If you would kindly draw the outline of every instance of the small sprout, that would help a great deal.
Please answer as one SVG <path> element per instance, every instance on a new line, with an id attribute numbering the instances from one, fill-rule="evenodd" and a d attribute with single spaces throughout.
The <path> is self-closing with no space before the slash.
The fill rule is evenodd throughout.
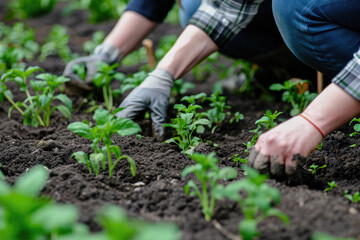
<path id="1" fill-rule="evenodd" d="M 238 123 L 239 121 L 244 119 L 244 115 L 238 112 L 235 112 L 233 117 L 229 120 L 229 123 L 232 124 L 234 122 Z"/>
<path id="2" fill-rule="evenodd" d="M 351 120 L 349 124 L 350 125 L 354 122 L 358 122 L 354 125 L 353 129 L 355 130 L 354 132 L 350 134 L 350 137 L 357 136 L 355 135 L 360 135 L 360 118 L 355 118 Z"/>
<path id="3" fill-rule="evenodd" d="M 331 181 L 333 182 L 329 182 L 327 183 L 329 187 L 324 190 L 324 192 L 333 190 L 333 187 L 334 189 L 337 185 L 335 181 Z"/>
<path id="4" fill-rule="evenodd" d="M 276 126 L 277 124 L 275 121 L 277 117 L 281 114 L 283 113 L 281 112 L 277 112 L 276 110 L 273 114 L 270 110 L 267 110 L 263 117 L 262 117 L 255 122 L 255 124 L 259 127 L 256 129 L 260 129 L 262 126 L 266 128 L 266 130 L 269 130 Z"/>
<path id="5" fill-rule="evenodd" d="M 317 164 L 312 164 L 308 170 L 309 171 L 313 174 L 316 174 L 319 169 L 325 168 L 328 166 L 325 164 L 321 166 L 315 165 Z"/>
<path id="6" fill-rule="evenodd" d="M 358 144 L 353 144 L 348 147 L 352 148 L 358 146 L 356 145 Z"/>
<path id="7" fill-rule="evenodd" d="M 140 134 L 136 134 L 136 138 L 139 139 L 143 138 L 142 137 L 142 135 Z"/>
<path id="8" fill-rule="evenodd" d="M 348 199 L 353 203 L 356 203 L 360 201 L 360 193 L 358 191 L 356 192 L 352 195 L 348 193 L 348 190 L 345 190 L 344 193 L 344 197 Z"/>
<path id="9" fill-rule="evenodd" d="M 323 147 L 323 142 L 321 142 L 317 147 L 316 149 L 320 151 L 322 151 Z"/>
<path id="10" fill-rule="evenodd" d="M 246 165 L 247 165 L 247 158 L 242 158 L 239 156 L 238 155 L 240 154 L 236 154 L 232 155 L 234 156 L 233 160 L 236 164 L 237 165 L 240 163 L 242 163 Z"/>

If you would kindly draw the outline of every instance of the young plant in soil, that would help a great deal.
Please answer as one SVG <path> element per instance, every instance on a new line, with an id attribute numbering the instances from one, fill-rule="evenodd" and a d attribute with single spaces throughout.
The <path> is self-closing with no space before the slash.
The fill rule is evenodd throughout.
<path id="1" fill-rule="evenodd" d="M 40 166 L 35 166 L 17 180 L 12 187 L 4 181 L 0 180 L 0 204 L 1 208 L 0 221 L 1 222 L 0 233 L 1 239 L 59 239 L 62 237 L 70 237 L 78 229 L 84 229 L 86 226 L 77 222 L 78 211 L 73 205 L 59 205 L 47 198 L 38 196 L 48 178 L 48 174 L 44 167 Z"/>
<path id="2" fill-rule="evenodd" d="M 110 112 L 114 109 L 113 102 L 113 94 L 114 96 L 113 90 L 111 86 L 111 82 L 115 79 L 120 81 L 125 78 L 124 74 L 115 71 L 115 69 L 120 65 L 117 63 L 111 65 L 101 62 L 100 61 L 97 65 L 97 72 L 94 76 L 92 80 L 95 86 L 99 88 L 100 88 L 101 86 L 103 95 L 104 103 L 105 108 Z"/>
<path id="3" fill-rule="evenodd" d="M 150 223 L 142 221 L 128 219 L 126 215 L 125 211 L 118 207 L 113 205 L 105 205 L 98 213 L 96 219 L 99 224 L 103 227 L 104 231 L 102 232 L 107 237 L 102 240 L 108 239 L 119 240 L 147 240 L 151 239 L 162 240 L 180 240 L 180 232 L 177 226 L 169 223 Z"/>
<path id="4" fill-rule="evenodd" d="M 324 190 L 324 192 L 333 190 L 337 185 L 335 181 L 332 181 L 327 183 L 329 187 Z"/>
<path id="5" fill-rule="evenodd" d="M 68 45 L 69 39 L 69 37 L 65 28 L 59 25 L 55 25 L 51 30 L 47 38 L 45 43 L 41 46 L 41 53 L 39 57 L 39 61 L 43 61 L 50 55 L 59 55 L 64 62 L 66 63 L 77 57 L 77 54 L 73 53 L 72 52 Z"/>
<path id="6" fill-rule="evenodd" d="M 14 68 L 16 69 L 20 69 L 25 67 L 25 63 L 23 62 L 22 61 L 23 57 L 22 52 L 17 49 L 13 47 L 3 47 L 5 48 L 0 47 L 0 75 L 4 74 L 6 71 Z"/>
<path id="7" fill-rule="evenodd" d="M 17 49 L 17 52 L 20 52 L 22 57 L 23 57 L 27 60 L 32 60 L 35 55 L 39 52 L 39 45 L 35 39 L 35 31 L 25 26 L 25 24 L 20 22 L 16 22 L 18 23 L 14 23 L 13 27 L 9 27 L 2 23 L 0 23 L 0 46 L 8 47 Z"/>
<path id="8" fill-rule="evenodd" d="M 349 124 L 350 126 L 353 122 L 357 123 L 353 126 L 354 132 L 350 134 L 350 137 L 353 137 L 357 135 L 360 135 L 360 118 L 355 118 L 351 120 Z"/>
<path id="9" fill-rule="evenodd" d="M 109 174 L 110 179 L 113 175 L 113 172 L 116 165 L 121 159 L 127 159 L 130 165 L 130 170 L 132 175 L 135 176 L 136 172 L 136 168 L 135 161 L 130 156 L 122 155 L 122 152 L 119 146 L 113 145 L 113 141 L 111 138 L 113 134 L 117 134 L 121 136 L 125 136 L 135 134 L 141 132 L 140 126 L 132 120 L 124 118 L 117 118 L 113 115 L 104 109 L 97 109 L 94 114 L 93 118 L 97 123 L 92 127 L 90 123 L 86 121 L 82 122 L 75 122 L 68 125 L 68 129 L 81 136 L 92 141 L 91 146 L 94 152 L 89 155 L 81 151 L 74 153 L 70 156 L 75 158 L 78 162 L 87 166 L 90 174 L 92 173 L 91 169 L 93 169 L 96 175 L 99 175 L 100 165 L 104 171 L 108 162 Z M 115 160 L 113 161 L 112 153 L 115 155 Z M 105 144 L 101 149 L 100 144 Z"/>
<path id="10" fill-rule="evenodd" d="M 244 158 L 244 159 L 239 156 L 238 155 L 240 154 L 235 154 L 232 156 L 234 156 L 233 160 L 236 164 L 237 165 L 240 163 L 247 165 L 247 158 Z"/>
<path id="11" fill-rule="evenodd" d="M 197 109 L 201 109 L 202 107 L 198 105 L 194 105 L 190 104 L 187 108 L 184 104 L 177 104 L 173 107 L 179 111 L 176 118 L 171 120 L 171 124 L 164 124 L 164 127 L 170 127 L 176 129 L 176 135 L 173 137 L 165 141 L 165 143 L 174 143 L 179 146 L 183 153 L 189 155 L 193 153 L 193 149 L 200 143 L 201 139 L 193 136 L 195 130 L 199 135 L 205 131 L 204 125 L 208 125 L 209 121 L 204 118 L 204 114 L 200 114 L 196 112 Z"/>
<path id="12" fill-rule="evenodd" d="M 30 67 L 25 70 L 15 69 L 11 69 L 1 76 L 1 87 L 0 94 L 8 100 L 13 105 L 9 110 L 9 118 L 13 109 L 16 109 L 24 118 L 23 125 L 31 125 L 35 127 L 39 126 L 49 126 L 51 114 L 56 110 L 60 111 L 63 115 L 69 119 L 71 119 L 72 101 L 64 94 L 55 95 L 55 89 L 65 82 L 70 80 L 62 76 L 58 77 L 58 76 L 46 73 L 40 74 L 36 76 L 37 80 L 30 80 L 30 84 L 27 83 L 28 78 L 34 73 L 43 69 L 36 67 Z M 21 91 L 25 92 L 27 98 L 22 102 L 14 102 L 11 93 L 7 88 L 5 84 L 8 81 L 13 81 L 17 83 Z M 58 100 L 65 104 L 52 107 L 51 105 L 54 100 Z M 31 95 L 29 90 L 29 84 L 35 92 L 34 96 Z"/>
<path id="13" fill-rule="evenodd" d="M 231 114 L 230 112 L 225 112 L 225 109 L 230 109 L 231 107 L 230 106 L 226 104 L 226 97 L 224 96 L 220 96 L 221 91 L 217 91 L 214 93 L 209 97 L 204 98 L 203 101 L 210 101 L 210 107 L 213 107 L 207 111 L 206 114 L 210 122 L 208 126 L 211 128 L 211 133 L 215 132 L 216 128 L 220 126 L 227 116 Z"/>
<path id="14" fill-rule="evenodd" d="M 269 178 L 265 175 L 261 175 L 258 171 L 247 166 L 243 165 L 243 169 L 247 174 L 246 178 L 239 181 L 235 181 L 228 184 L 227 186 L 219 185 L 214 189 L 214 194 L 218 200 L 219 199 L 227 198 L 238 203 L 245 218 L 239 222 L 239 226 L 240 234 L 243 240 L 251 240 L 260 235 L 257 226 L 261 221 L 268 217 L 275 216 L 282 220 L 287 225 L 289 224 L 289 220 L 286 214 L 275 208 L 273 208 L 274 204 L 279 204 L 281 199 L 279 191 L 265 183 L 265 179 Z"/>
<path id="15" fill-rule="evenodd" d="M 199 153 L 195 153 L 190 156 L 197 163 L 192 166 L 187 166 L 182 172 L 182 177 L 184 177 L 191 173 L 192 173 L 196 176 L 200 183 L 200 187 L 192 180 L 188 181 L 184 188 L 186 194 L 194 195 L 199 198 L 202 206 L 202 211 L 205 217 L 205 221 L 210 221 L 212 217 L 216 201 L 215 195 L 213 191 L 216 187 L 220 179 L 229 180 L 236 178 L 237 172 L 234 168 L 226 167 L 219 169 L 218 165 L 218 160 L 215 156 L 214 152 L 207 155 Z"/>
<path id="16" fill-rule="evenodd" d="M 307 85 L 308 87 L 309 81 L 305 80 L 289 80 L 284 82 L 284 84 L 277 83 L 273 84 L 270 86 L 270 90 L 277 91 L 285 91 L 282 95 L 282 101 L 290 103 L 292 107 L 292 108 L 289 115 L 294 116 L 302 112 L 307 106 L 317 95 L 316 93 L 311 93 L 306 89 L 305 85 Z"/>
<path id="17" fill-rule="evenodd" d="M 238 123 L 239 121 L 244 119 L 244 115 L 243 114 L 239 112 L 235 112 L 233 116 L 229 121 L 230 125 L 231 124 L 234 122 Z"/>
<path id="18" fill-rule="evenodd" d="M 360 193 L 358 192 L 356 192 L 352 195 L 348 193 L 348 190 L 345 190 L 344 193 L 344 197 L 351 201 L 352 203 L 356 203 L 360 201 Z"/>
<path id="19" fill-rule="evenodd" d="M 316 174 L 319 169 L 325 168 L 328 166 L 325 164 L 321 166 L 314 164 L 312 164 L 308 170 L 309 171 L 313 174 Z"/>

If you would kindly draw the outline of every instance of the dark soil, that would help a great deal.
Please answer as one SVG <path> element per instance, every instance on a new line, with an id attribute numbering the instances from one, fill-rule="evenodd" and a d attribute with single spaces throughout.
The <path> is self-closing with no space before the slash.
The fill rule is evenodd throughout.
<path id="1" fill-rule="evenodd" d="M 10 105 L 6 102 L 0 104 L 0 161 L 3 165 L 2 170 L 8 182 L 12 183 L 32 166 L 39 164 L 45 165 L 50 171 L 50 176 L 43 193 L 58 202 L 75 204 L 80 210 L 80 221 L 89 225 L 94 232 L 100 229 L 93 219 L 94 212 L 104 204 L 112 203 L 124 208 L 131 217 L 141 218 L 151 221 L 168 221 L 176 224 L 182 229 L 182 240 L 199 239 L 220 240 L 227 239 L 213 224 L 205 221 L 201 211 L 199 200 L 184 193 L 183 188 L 186 181 L 181 178 L 181 172 L 185 166 L 195 163 L 174 146 L 166 144 L 152 137 L 150 120 L 139 121 L 143 130 L 142 136 L 114 137 L 114 141 L 124 152 L 135 160 L 138 168 L 136 177 L 132 177 L 126 161 L 119 163 L 111 180 L 104 173 L 97 177 L 89 174 L 86 167 L 69 159 L 71 154 L 76 151 L 90 152 L 89 142 L 66 129 L 69 121 L 58 114 L 54 114 L 50 127 L 44 128 L 23 127 L 21 116 L 14 112 L 11 119 L 6 118 Z M 261 234 L 260 239 L 309 239 L 314 231 L 322 231 L 336 236 L 360 238 L 360 205 L 351 203 L 342 196 L 345 189 L 352 193 L 360 190 L 360 141 L 358 137 L 350 138 L 351 126 L 345 126 L 325 137 L 322 151 L 317 150 L 302 162 L 303 173 L 303 184 L 291 187 L 285 182 L 267 181 L 270 185 L 276 187 L 280 190 L 282 198 L 279 208 L 289 216 L 291 223 L 289 227 L 285 227 L 278 219 L 270 218 L 263 221 L 259 226 Z M 231 166 L 239 169 L 240 179 L 244 176 L 241 169 L 232 161 L 234 153 L 246 158 L 243 142 L 249 141 L 253 135 L 248 131 L 255 128 L 254 121 L 263 115 L 267 109 L 285 111 L 285 104 L 263 101 L 227 94 L 229 104 L 234 112 L 238 111 L 245 114 L 244 120 L 232 125 L 227 123 L 217 129 L 214 134 L 205 133 L 201 138 L 209 143 L 203 143 L 196 149 L 206 153 L 215 151 L 221 166 Z M 43 42 L 53 24 L 59 24 L 67 27 L 71 40 L 70 45 L 73 51 L 80 53 L 82 44 L 91 37 L 94 31 L 103 30 L 108 33 L 114 25 L 115 21 L 92 25 L 87 22 L 87 13 L 79 11 L 65 18 L 60 15 L 64 3 L 60 2 L 55 11 L 46 16 L 25 21 L 30 27 L 35 28 L 38 41 Z M 238 222 L 244 217 L 236 204 L 219 201 L 214 217 L 225 229 L 234 234 L 238 234 Z M 32 61 L 27 65 L 39 65 L 50 73 L 61 74 L 65 64 L 55 56 L 43 62 Z M 163 34 L 175 34 L 181 31 L 178 27 L 163 23 L 151 37 L 156 42 Z M 190 91 L 190 95 L 203 91 L 210 93 L 212 84 L 217 77 L 212 76 L 204 82 L 197 82 L 197 88 Z M 83 108 L 73 114 L 73 121 L 91 120 L 92 115 L 83 113 Z M 312 163 L 320 165 L 327 164 L 326 168 L 313 175 L 307 170 Z M 337 186 L 333 191 L 323 192 L 329 181 L 336 181 Z M 14 87 L 10 86 L 14 92 L 15 100 L 25 97 Z M 133 72 L 137 68 L 120 68 L 125 73 Z M 82 98 L 72 97 L 75 106 L 81 102 Z M 0 14 L 4 14 L 4 1 L 0 5 Z M 170 105 L 169 116 L 175 115 Z M 193 81 L 192 76 L 187 76 L 188 80 Z M 351 148 L 352 143 L 359 146 Z M 117 98 L 116 105 L 122 100 Z M 5 22 L 10 25 L 14 22 Z"/>

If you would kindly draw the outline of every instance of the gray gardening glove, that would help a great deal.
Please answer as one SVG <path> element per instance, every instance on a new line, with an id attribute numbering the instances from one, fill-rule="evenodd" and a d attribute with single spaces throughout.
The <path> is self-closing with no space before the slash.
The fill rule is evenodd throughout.
<path id="1" fill-rule="evenodd" d="M 106 44 L 99 44 L 95 49 L 93 55 L 80 57 L 73 60 L 68 63 L 65 68 L 63 75 L 71 79 L 72 80 L 66 83 L 66 87 L 71 89 L 70 90 L 75 93 L 77 89 L 78 90 L 82 90 L 89 91 L 93 89 L 92 79 L 94 75 L 97 71 L 97 62 L 104 62 L 108 64 L 113 64 L 121 59 L 121 55 L 118 49 L 112 45 Z M 85 64 L 86 69 L 87 73 L 85 81 L 83 80 L 73 71 L 73 66 L 77 64 Z"/>
<path id="2" fill-rule="evenodd" d="M 300 161 L 301 156 L 297 155 L 293 156 L 294 167 L 288 167 L 286 168 L 284 163 L 280 163 L 277 156 L 264 155 L 258 151 L 253 147 L 249 153 L 248 161 L 248 165 L 256 169 L 263 174 L 268 174 L 272 177 L 278 180 L 288 180 L 289 183 L 300 184 L 302 181 L 301 176 L 297 168 L 297 166 Z"/>
<path id="3" fill-rule="evenodd" d="M 136 87 L 122 102 L 119 107 L 125 109 L 118 113 L 117 112 L 117 117 L 120 117 L 133 119 L 141 112 L 148 109 L 151 113 L 152 124 L 153 124 L 154 135 L 158 137 L 162 137 L 164 133 L 163 126 L 166 120 L 166 113 L 171 91 L 173 84 L 174 79 L 173 75 L 166 71 L 161 69 L 156 69 L 152 72 L 149 75 L 140 86 Z"/>

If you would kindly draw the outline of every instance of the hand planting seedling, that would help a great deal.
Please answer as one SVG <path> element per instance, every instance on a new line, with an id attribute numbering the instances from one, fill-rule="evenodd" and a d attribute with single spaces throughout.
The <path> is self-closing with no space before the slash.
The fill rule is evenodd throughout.
<path id="1" fill-rule="evenodd" d="M 302 80 L 297 80 L 295 81 L 289 80 L 284 82 L 284 85 L 277 83 L 273 84 L 270 86 L 270 90 L 277 91 L 285 91 L 282 95 L 282 101 L 290 103 L 292 107 L 292 108 L 289 115 L 294 116 L 302 112 L 307 106 L 317 95 L 316 93 L 310 93 L 308 90 L 304 91 L 303 86 L 304 84 L 308 84 L 309 82 L 310 81 Z M 296 86 L 300 86 L 300 90 L 299 92 L 299 87 Z"/>
<path id="2" fill-rule="evenodd" d="M 344 193 L 344 197 L 348 199 L 353 203 L 356 203 L 360 201 L 360 193 L 358 192 L 356 192 L 352 195 L 348 193 L 348 190 L 345 190 Z"/>
<path id="3" fill-rule="evenodd" d="M 186 194 L 195 195 L 199 198 L 202 206 L 202 211 L 205 217 L 205 221 L 210 221 L 212 217 L 215 205 L 216 199 L 213 191 L 218 184 L 218 180 L 222 179 L 227 180 L 234 179 L 237 175 L 237 171 L 233 168 L 227 167 L 220 169 L 217 164 L 219 160 L 215 157 L 215 153 L 211 153 L 208 155 L 197 153 L 192 154 L 194 155 L 189 156 L 197 163 L 192 166 L 187 166 L 182 172 L 182 177 L 184 177 L 191 173 L 195 175 L 200 182 L 200 187 L 197 186 L 195 182 L 191 180 L 185 185 L 184 189 Z"/>
<path id="4" fill-rule="evenodd" d="M 81 151 L 74 153 L 70 156 L 75 158 L 78 162 L 87 166 L 90 174 L 92 168 L 96 175 L 99 175 L 100 165 L 104 171 L 106 168 L 106 161 L 108 164 L 110 179 L 113 175 L 113 172 L 116 165 L 121 159 L 127 159 L 130 165 L 130 170 L 132 175 L 135 176 L 136 172 L 136 168 L 135 161 L 129 156 L 123 155 L 119 146 L 113 144 L 112 135 L 115 134 L 122 136 L 132 135 L 141 132 L 140 126 L 132 120 L 123 118 L 117 118 L 113 115 L 104 109 L 97 109 L 94 114 L 93 119 L 96 121 L 96 125 L 92 127 L 90 123 L 86 121 L 82 122 L 75 122 L 68 125 L 68 129 L 81 136 L 92 141 L 91 146 L 94 152 L 89 155 Z M 104 143 L 104 147 L 100 148 L 100 143 Z M 115 161 L 113 161 L 112 153 L 115 155 Z"/>
<path id="5" fill-rule="evenodd" d="M 337 185 L 335 181 L 331 181 L 333 182 L 329 182 L 327 183 L 329 187 L 324 190 L 324 192 L 333 190 L 333 187 L 334 189 Z"/>
<path id="6" fill-rule="evenodd" d="M 219 127 L 226 117 L 227 116 L 231 114 L 230 112 L 225 112 L 225 109 L 230 109 L 231 107 L 230 106 L 226 104 L 226 97 L 224 96 L 220 96 L 221 91 L 217 91 L 214 93 L 209 97 L 205 97 L 202 101 L 210 101 L 210 107 L 213 107 L 207 111 L 206 114 L 209 120 L 209 122 L 208 127 L 212 128 L 211 133 L 214 133 L 217 127 Z"/>
<path id="7" fill-rule="evenodd" d="M 264 182 L 268 177 L 266 175 L 262 175 L 257 171 L 247 166 L 243 165 L 242 167 L 247 174 L 246 178 L 239 181 L 231 182 L 227 186 L 217 185 L 214 190 L 214 194 L 217 199 L 221 199 L 226 198 L 237 202 L 238 203 L 245 218 L 239 224 L 240 234 L 243 240 L 251 240 L 260 235 L 260 234 L 257 228 L 258 223 L 268 217 L 273 216 L 277 217 L 283 221 L 287 225 L 289 224 L 289 220 L 286 214 L 277 209 L 273 208 L 273 204 L 280 204 L 280 194 L 278 190 L 270 186 Z"/>
<path id="8" fill-rule="evenodd" d="M 39 57 L 39 61 L 43 61 L 50 55 L 59 55 L 64 62 L 66 63 L 77 57 L 77 54 L 72 53 L 72 52 L 68 45 L 69 39 L 69 37 L 67 33 L 65 28 L 59 25 L 55 25 L 51 30 L 47 38 L 45 43 L 41 46 L 41 53 Z"/>
<path id="9" fill-rule="evenodd" d="M 62 76 L 58 77 L 58 76 L 46 73 L 40 74 L 35 77 L 39 80 L 30 80 L 30 84 L 27 83 L 27 79 L 34 73 L 43 69 L 36 67 L 30 67 L 25 70 L 11 69 L 1 76 L 1 88 L 0 95 L 4 96 L 13 106 L 9 109 L 9 118 L 13 109 L 15 109 L 24 117 L 23 125 L 31 125 L 35 127 L 39 126 L 49 126 L 51 114 L 56 110 L 60 111 L 63 115 L 69 119 L 71 119 L 72 101 L 64 94 L 55 95 L 55 89 L 65 82 L 70 80 Z M 14 102 L 10 91 L 6 87 L 4 83 L 8 81 L 15 81 L 19 86 L 21 91 L 25 92 L 27 98 L 22 102 Z M 54 100 L 58 100 L 65 104 L 52 107 L 51 104 Z M 29 84 L 35 92 L 34 96 L 30 95 Z"/>
<path id="10" fill-rule="evenodd" d="M 111 83 L 113 79 L 120 81 L 125 78 L 124 74 L 115 71 L 115 70 L 119 65 L 120 64 L 116 63 L 112 65 L 107 64 L 103 62 L 99 62 L 97 65 L 97 72 L 93 77 L 92 81 L 96 87 L 101 87 L 103 95 L 104 103 L 105 108 L 110 112 L 114 109 L 113 102 L 113 90 L 111 86 Z"/>
<path id="11" fill-rule="evenodd" d="M 198 105 L 191 105 L 191 104 L 187 107 L 182 104 L 178 104 L 173 107 L 179 111 L 176 118 L 171 120 L 171 124 L 164 124 L 164 127 L 170 127 L 176 129 L 176 136 L 169 139 L 164 142 L 167 143 L 174 143 L 179 146 L 183 153 L 189 155 L 193 153 L 193 149 L 200 143 L 200 138 L 192 136 L 195 130 L 198 133 L 203 133 L 205 130 L 204 125 L 209 125 L 209 120 L 205 119 L 203 114 L 196 113 L 196 109 L 201 109 L 202 107 Z"/>
<path id="12" fill-rule="evenodd" d="M 328 166 L 325 164 L 321 166 L 315 165 L 317 164 L 312 164 L 308 170 L 309 171 L 313 174 L 316 174 L 319 169 L 325 168 Z"/>

